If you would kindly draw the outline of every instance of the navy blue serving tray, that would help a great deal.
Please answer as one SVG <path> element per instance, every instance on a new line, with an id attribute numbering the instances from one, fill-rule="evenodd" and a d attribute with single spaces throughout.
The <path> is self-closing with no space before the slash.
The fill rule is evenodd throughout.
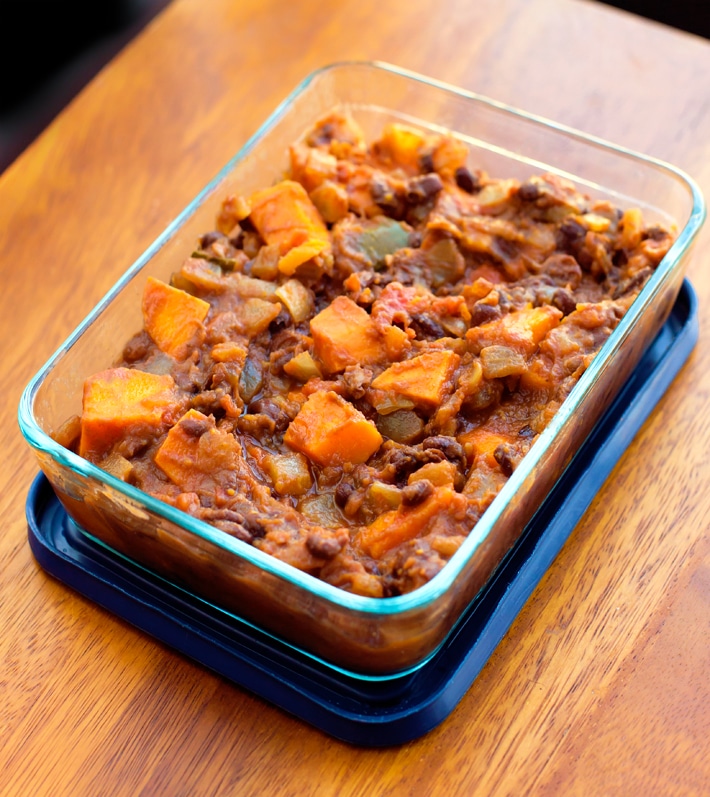
<path id="1" fill-rule="evenodd" d="M 41 473 L 30 487 L 26 508 L 30 548 L 43 569 L 86 597 L 230 681 L 341 740 L 369 747 L 398 745 L 421 736 L 445 720 L 473 682 L 554 559 L 620 457 L 692 351 L 698 337 L 697 300 L 691 284 L 685 281 L 669 318 L 609 410 L 604 415 L 507 557 L 441 648 L 414 672 L 374 678 L 345 673 L 269 635 L 119 556 L 81 532 L 69 518 Z"/>

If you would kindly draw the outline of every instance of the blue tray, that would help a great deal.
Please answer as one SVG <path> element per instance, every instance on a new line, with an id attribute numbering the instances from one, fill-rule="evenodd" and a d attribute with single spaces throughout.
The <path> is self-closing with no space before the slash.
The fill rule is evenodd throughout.
<path id="1" fill-rule="evenodd" d="M 67 516 L 44 476 L 39 475 L 32 484 L 27 501 L 28 538 L 33 554 L 43 569 L 88 598 L 166 644 L 244 688 L 341 740 L 370 747 L 400 744 L 425 734 L 447 717 L 471 685 L 552 562 L 614 466 L 692 351 L 698 337 L 697 300 L 691 285 L 685 281 L 670 317 L 631 377 L 497 571 L 437 654 L 414 672 L 374 678 L 345 673 L 265 633 L 117 555 L 81 532 Z"/>

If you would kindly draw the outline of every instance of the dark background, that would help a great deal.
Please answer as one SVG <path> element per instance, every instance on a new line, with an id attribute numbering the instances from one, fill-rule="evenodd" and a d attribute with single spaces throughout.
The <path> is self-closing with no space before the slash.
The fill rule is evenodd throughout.
<path id="1" fill-rule="evenodd" d="M 0 173 L 4 170 L 96 73 L 167 4 L 169 0 L 34 0 L 0 0 L 0 28 L 4 33 L 0 55 Z M 604 0 L 608 4 L 710 39 L 710 0 Z"/>

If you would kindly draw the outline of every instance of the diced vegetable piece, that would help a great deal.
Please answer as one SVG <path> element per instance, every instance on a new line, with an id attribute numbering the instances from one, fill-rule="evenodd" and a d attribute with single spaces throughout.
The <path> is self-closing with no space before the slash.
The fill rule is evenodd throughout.
<path id="1" fill-rule="evenodd" d="M 433 493 L 421 503 L 414 506 L 401 506 L 396 510 L 385 512 L 358 534 L 357 543 L 366 554 L 376 559 L 395 547 L 415 538 L 422 533 L 430 522 L 440 513 L 459 514 L 465 506 L 465 499 L 448 486 L 436 487 Z"/>
<path id="2" fill-rule="evenodd" d="M 442 136 L 432 152 L 432 157 L 434 168 L 441 175 L 447 177 L 452 177 L 459 168 L 465 167 L 468 157 L 468 147 L 464 142 L 457 139 L 452 136 Z"/>
<path id="3" fill-rule="evenodd" d="M 379 514 L 384 511 L 389 510 L 396 509 L 402 504 L 402 492 L 396 485 L 385 483 L 380 481 L 376 481 L 368 487 L 366 499 L 368 504 Z"/>
<path id="4" fill-rule="evenodd" d="M 172 287 L 152 277 L 148 277 L 143 296 L 142 306 L 145 329 L 161 350 L 177 358 L 181 357 L 186 345 L 201 326 L 210 309 L 209 303 L 183 291 Z"/>
<path id="5" fill-rule="evenodd" d="M 384 342 L 374 322 L 366 311 L 347 297 L 340 296 L 311 320 L 310 329 L 313 338 L 315 354 L 325 367 L 327 372 L 336 373 L 343 370 L 349 365 L 372 364 L 382 360 L 386 355 Z"/>
<path id="6" fill-rule="evenodd" d="M 347 191 L 344 186 L 329 180 L 327 180 L 309 193 L 312 200 L 325 222 L 333 224 L 340 220 L 347 214 L 349 206 L 349 201 Z"/>
<path id="7" fill-rule="evenodd" d="M 321 378 L 322 374 L 312 356 L 309 352 L 305 351 L 296 355 L 288 362 L 283 367 L 284 371 L 290 376 L 304 383 L 313 378 Z"/>
<path id="8" fill-rule="evenodd" d="M 379 217 L 362 222 L 361 232 L 349 242 L 362 253 L 370 266 L 374 268 L 384 263 L 385 257 L 409 245 L 409 232 L 401 223 L 387 217 Z"/>
<path id="9" fill-rule="evenodd" d="M 593 213 L 586 213 L 581 216 L 580 220 L 586 228 L 594 232 L 606 232 L 609 228 L 611 224 L 611 220 L 609 218 Z"/>
<path id="10" fill-rule="evenodd" d="M 391 123 L 384 127 L 382 136 L 376 145 L 378 151 L 387 156 L 396 164 L 412 172 L 417 172 L 419 168 L 420 158 L 427 140 L 420 131 L 405 125 L 397 123 Z"/>
<path id="11" fill-rule="evenodd" d="M 101 464 L 101 468 L 122 481 L 128 481 L 133 470 L 133 467 L 130 461 L 116 452 L 112 452 Z"/>
<path id="12" fill-rule="evenodd" d="M 249 337 L 254 337 L 268 328 L 269 324 L 278 316 L 281 310 L 281 304 L 257 298 L 250 298 L 234 311 L 239 322 L 240 330 Z"/>
<path id="13" fill-rule="evenodd" d="M 83 395 L 83 409 L 79 452 L 82 457 L 100 456 L 104 454 L 130 430 L 139 429 L 160 432 L 169 424 L 173 416 L 181 410 L 182 402 L 176 390 L 173 378 L 168 375 L 158 375 L 128 368 L 116 368 L 97 373 L 85 381 Z"/>
<path id="14" fill-rule="evenodd" d="M 276 491 L 281 495 L 302 496 L 312 487 L 312 481 L 306 457 L 299 453 L 290 453 L 288 454 L 267 454 L 263 459 L 263 468 L 271 480 Z"/>
<path id="15" fill-rule="evenodd" d="M 306 138 L 307 145 L 315 147 L 330 144 L 331 148 L 335 142 L 347 143 L 357 148 L 362 148 L 365 144 L 364 134 L 360 126 L 348 112 L 339 109 L 328 114 L 319 120 L 313 129 L 308 134 Z"/>
<path id="16" fill-rule="evenodd" d="M 482 189 L 476 196 L 476 200 L 482 212 L 494 213 L 504 205 L 517 191 L 519 183 L 513 179 L 506 180 L 501 180 L 485 185 Z"/>
<path id="17" fill-rule="evenodd" d="M 508 346 L 517 350 L 527 357 L 534 353 L 538 345 L 552 329 L 556 327 L 563 316 L 562 312 L 555 307 L 545 305 L 540 307 L 528 308 L 509 313 L 500 318 L 483 325 L 471 328 L 465 335 L 475 353 L 482 351 L 483 347 L 499 345 Z"/>
<path id="18" fill-rule="evenodd" d="M 217 264 L 201 257 L 190 257 L 183 264 L 180 272 L 180 276 L 189 283 L 205 290 L 219 292 L 224 292 L 227 288 L 229 284 L 225 278 L 221 267 Z"/>
<path id="19" fill-rule="evenodd" d="M 337 158 L 331 154 L 321 149 L 310 147 L 300 142 L 290 146 L 290 173 L 292 178 L 304 186 L 308 192 L 311 192 L 326 181 L 335 179 L 337 168 Z"/>
<path id="20" fill-rule="evenodd" d="M 251 211 L 250 219 L 267 244 L 278 244 L 282 256 L 295 247 L 305 244 L 321 244 L 319 251 L 330 243 L 329 233 L 319 213 L 301 184 L 291 180 L 285 180 L 253 194 L 250 199 Z"/>
<path id="21" fill-rule="evenodd" d="M 238 473 L 242 468 L 241 445 L 234 435 L 217 429 L 213 418 L 191 409 L 170 430 L 155 456 L 155 463 L 167 476 L 185 492 L 195 492 L 208 489 L 224 489 L 235 488 Z"/>
<path id="22" fill-rule="evenodd" d="M 239 380 L 239 393 L 242 400 L 248 404 L 261 388 L 263 384 L 264 375 L 261 364 L 254 356 L 247 358 L 242 369 Z"/>
<path id="23" fill-rule="evenodd" d="M 427 463 L 409 476 L 408 483 L 411 484 L 417 481 L 427 480 L 436 486 L 443 486 L 449 484 L 454 484 L 458 473 L 458 469 L 455 463 L 445 460 Z"/>
<path id="24" fill-rule="evenodd" d="M 72 415 L 55 430 L 51 432 L 52 439 L 60 445 L 69 449 L 73 449 L 76 443 L 79 441 L 81 433 L 81 417 L 77 415 Z"/>
<path id="25" fill-rule="evenodd" d="M 279 273 L 280 247 L 276 244 L 261 246 L 250 267 L 250 273 L 254 278 L 258 278 L 262 280 L 275 280 Z"/>
<path id="26" fill-rule="evenodd" d="M 249 203 L 244 197 L 236 195 L 229 195 L 222 203 L 222 207 L 220 213 L 217 218 L 217 229 L 224 234 L 227 235 L 233 230 L 238 223 L 249 215 L 250 211 Z"/>
<path id="27" fill-rule="evenodd" d="M 236 363 L 243 367 L 248 353 L 246 348 L 238 343 L 233 341 L 226 341 L 217 344 L 212 348 L 211 353 L 212 359 L 217 362 L 226 363 Z"/>
<path id="28" fill-rule="evenodd" d="M 373 380 L 372 387 L 378 390 L 391 391 L 411 400 L 417 404 L 426 406 L 439 404 L 445 395 L 449 386 L 452 390 L 451 378 L 461 358 L 455 353 L 449 350 L 432 350 L 405 361 L 395 363 Z"/>
<path id="29" fill-rule="evenodd" d="M 422 420 L 414 411 L 403 409 L 387 414 L 378 416 L 377 421 L 377 425 L 379 430 L 382 434 L 398 443 L 412 443 L 421 435 L 424 425 Z"/>
<path id="30" fill-rule="evenodd" d="M 458 247 L 453 239 L 445 238 L 438 241 L 425 251 L 425 258 L 428 268 L 428 276 L 434 289 L 448 283 L 453 284 L 463 276 L 465 267 L 465 261 Z"/>
<path id="31" fill-rule="evenodd" d="M 621 232 L 620 240 L 620 244 L 624 249 L 631 250 L 637 247 L 641 240 L 641 236 L 644 228 L 642 212 L 637 208 L 631 208 L 624 211 L 621 219 L 619 223 L 619 228 Z"/>
<path id="32" fill-rule="evenodd" d="M 365 462 L 381 446 L 382 438 L 374 423 L 370 422 L 351 404 L 332 391 L 321 391 L 311 394 L 289 426 L 284 436 L 284 442 L 292 448 L 303 453 L 316 463 L 323 466 L 338 465 L 348 462 L 357 464 Z"/>
<path id="33" fill-rule="evenodd" d="M 313 311 L 314 307 L 313 297 L 310 291 L 297 279 L 290 279 L 282 285 L 278 287 L 275 293 L 276 297 L 282 302 L 295 322 L 299 323 L 309 317 Z"/>
<path id="34" fill-rule="evenodd" d="M 274 300 L 277 287 L 274 283 L 268 280 L 247 276 L 240 273 L 236 273 L 230 278 L 230 283 L 240 297 L 245 298 L 256 298 L 266 300 Z"/>
<path id="35" fill-rule="evenodd" d="M 293 275 L 298 268 L 329 248 L 329 243 L 322 240 L 309 240 L 301 244 L 295 246 L 279 259 L 278 267 L 280 272 L 288 276 Z"/>
<path id="36" fill-rule="evenodd" d="M 346 521 L 334 500 L 332 494 L 326 493 L 321 494 L 311 495 L 302 498 L 298 503 L 298 509 L 304 516 L 307 520 L 316 525 L 329 529 L 336 529 L 342 527 Z"/>
<path id="37" fill-rule="evenodd" d="M 493 345 L 485 347 L 480 351 L 480 359 L 483 374 L 486 378 L 491 379 L 523 374 L 527 369 L 526 359 L 521 353 L 508 346 Z"/>

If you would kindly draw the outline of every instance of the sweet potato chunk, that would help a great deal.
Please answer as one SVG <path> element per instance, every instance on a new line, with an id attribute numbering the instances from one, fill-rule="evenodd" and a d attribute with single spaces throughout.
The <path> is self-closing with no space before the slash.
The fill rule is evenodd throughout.
<path id="1" fill-rule="evenodd" d="M 386 355 L 385 342 L 369 314 L 347 297 L 339 296 L 332 303 L 313 318 L 310 323 L 310 329 L 316 355 L 329 373 L 336 373 L 343 370 L 350 365 L 375 363 L 384 359 Z"/>
<path id="2" fill-rule="evenodd" d="M 484 464 L 490 468 L 497 468 L 498 466 L 493 453 L 499 445 L 511 442 L 511 435 L 493 431 L 483 427 L 479 427 L 461 435 L 459 439 L 463 446 L 470 463 L 475 461 L 480 464 Z"/>
<path id="3" fill-rule="evenodd" d="M 449 350 L 433 350 L 404 361 L 395 363 L 373 380 L 372 387 L 378 390 L 396 393 L 420 405 L 434 406 L 440 403 L 444 397 L 448 385 L 461 357 Z"/>
<path id="4" fill-rule="evenodd" d="M 357 543 L 366 554 L 376 559 L 398 545 L 413 539 L 424 533 L 428 524 L 439 514 L 453 516 L 460 513 L 465 505 L 465 498 L 448 486 L 435 487 L 432 494 L 420 504 L 413 506 L 402 505 L 396 510 L 385 512 L 358 534 Z"/>
<path id="5" fill-rule="evenodd" d="M 83 394 L 83 409 L 79 452 L 81 456 L 90 458 L 101 457 L 130 430 L 150 431 L 157 434 L 169 424 L 173 416 L 182 406 L 172 377 L 168 375 L 158 375 L 128 368 L 116 368 L 100 372 L 85 380 Z"/>
<path id="6" fill-rule="evenodd" d="M 528 357 L 534 353 L 538 345 L 552 329 L 556 327 L 563 315 L 561 311 L 555 307 L 545 305 L 540 307 L 528 308 L 510 313 L 497 320 L 472 328 L 466 333 L 466 337 L 476 354 L 484 348 L 492 346 L 507 346 L 520 352 Z"/>
<path id="7" fill-rule="evenodd" d="M 243 475 L 244 466 L 239 442 L 232 434 L 218 430 L 213 419 L 191 408 L 170 431 L 155 455 L 155 462 L 167 476 L 185 492 L 194 492 L 235 489 L 237 482 L 237 475 Z"/>
<path id="8" fill-rule="evenodd" d="M 292 275 L 298 266 L 330 247 L 330 235 L 321 216 L 302 185 L 292 180 L 284 180 L 271 187 L 255 192 L 250 199 L 251 212 L 250 219 L 268 245 L 278 245 L 282 257 L 279 263 L 279 270 L 288 275 Z"/>
<path id="9" fill-rule="evenodd" d="M 152 277 L 148 277 L 144 292 L 142 305 L 145 329 L 161 350 L 179 360 L 185 351 L 185 346 L 201 326 L 210 309 L 209 303 Z"/>
<path id="10" fill-rule="evenodd" d="M 420 157 L 425 147 L 426 139 L 422 132 L 409 126 L 398 123 L 391 123 L 384 127 L 382 137 L 377 144 L 380 153 L 397 165 L 406 169 L 413 174 L 419 170 Z"/>
<path id="11" fill-rule="evenodd" d="M 289 426 L 284 436 L 284 442 L 292 448 L 303 453 L 314 462 L 323 466 L 338 465 L 348 462 L 355 463 L 363 463 L 378 449 L 383 440 L 375 425 L 364 417 L 356 408 L 332 391 L 321 391 L 311 394 Z"/>

